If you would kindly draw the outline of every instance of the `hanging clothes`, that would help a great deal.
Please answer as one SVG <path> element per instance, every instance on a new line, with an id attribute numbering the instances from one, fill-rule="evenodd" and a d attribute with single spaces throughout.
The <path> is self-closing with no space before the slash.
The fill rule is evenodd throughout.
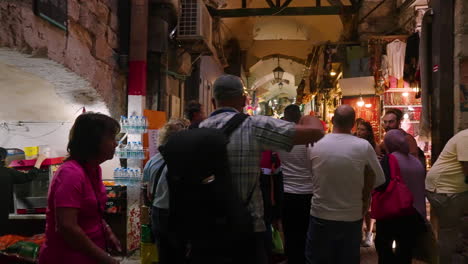
<path id="1" fill-rule="evenodd" d="M 389 75 L 390 75 L 398 79 L 403 79 L 405 61 L 406 45 L 407 44 L 397 39 L 387 45 L 387 51 L 389 71 Z"/>
<path id="2" fill-rule="evenodd" d="M 403 79 L 410 84 L 411 87 L 416 87 L 417 85 L 416 77 L 416 73 L 418 69 L 419 51 L 419 47 L 420 41 L 419 33 L 415 33 L 409 37 L 407 41 L 406 51 L 405 58 L 405 62 L 404 75 Z"/>

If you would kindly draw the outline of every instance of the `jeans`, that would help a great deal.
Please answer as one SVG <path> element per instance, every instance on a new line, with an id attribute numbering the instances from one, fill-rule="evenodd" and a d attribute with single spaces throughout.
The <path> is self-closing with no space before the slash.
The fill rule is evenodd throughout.
<path id="1" fill-rule="evenodd" d="M 416 247 L 417 239 L 420 234 L 425 231 L 426 226 L 422 217 L 418 213 L 413 215 L 400 217 L 393 219 L 376 221 L 376 234 L 375 245 L 378 255 L 378 264 L 392 264 L 396 263 L 401 264 L 412 264 L 413 253 Z M 395 240 L 396 248 L 394 253 L 392 246 Z"/>
<path id="2" fill-rule="evenodd" d="M 288 259 L 288 264 L 305 264 L 305 248 L 307 232 L 309 226 L 311 199 L 313 194 L 298 194 L 284 193 L 284 205 L 282 222 L 283 226 L 285 241 L 285 253 Z"/>
<path id="3" fill-rule="evenodd" d="M 463 263 L 464 259 L 463 252 L 463 240 L 468 238 L 464 237 L 461 231 L 462 227 L 464 213 L 468 212 L 468 192 L 450 194 L 446 194 L 427 192 L 427 197 L 431 205 L 431 210 L 437 220 L 438 226 L 438 245 L 440 258 L 439 263 L 444 264 L 459 263 Z"/>
<path id="4" fill-rule="evenodd" d="M 307 236 L 305 257 L 306 256 L 306 264 L 359 264 L 360 260 L 360 244 L 362 236 L 362 219 L 357 221 L 351 222 L 325 220 L 311 216 Z"/>

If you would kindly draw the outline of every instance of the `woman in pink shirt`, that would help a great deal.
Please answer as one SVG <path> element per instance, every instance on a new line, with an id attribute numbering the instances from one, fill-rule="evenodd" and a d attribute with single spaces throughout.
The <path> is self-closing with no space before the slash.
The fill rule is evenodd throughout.
<path id="1" fill-rule="evenodd" d="M 39 261 L 40 264 L 83 264 L 114 264 L 119 262 L 108 254 L 106 250 L 110 247 L 120 251 L 120 244 L 103 218 L 104 207 L 106 202 L 106 192 L 102 180 L 102 175 L 100 164 L 107 160 L 112 159 L 116 145 L 115 138 L 120 129 L 118 122 L 108 116 L 97 113 L 84 113 L 77 118 L 70 132 L 68 147 L 69 157 L 56 173 L 49 188 L 48 205 L 46 216 L 46 241 L 41 249 Z"/>

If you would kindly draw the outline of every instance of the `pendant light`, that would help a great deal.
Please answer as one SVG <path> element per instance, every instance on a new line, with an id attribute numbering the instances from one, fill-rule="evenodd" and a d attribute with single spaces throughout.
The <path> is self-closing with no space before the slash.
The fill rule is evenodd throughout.
<path id="1" fill-rule="evenodd" d="M 360 95 L 359 100 L 357 103 L 358 107 L 361 107 L 365 105 L 365 103 L 362 97 L 362 95 Z"/>
<path id="2" fill-rule="evenodd" d="M 280 59 L 278 55 L 278 66 L 273 70 L 274 78 L 276 81 L 280 82 L 282 79 L 285 71 L 280 67 Z"/>

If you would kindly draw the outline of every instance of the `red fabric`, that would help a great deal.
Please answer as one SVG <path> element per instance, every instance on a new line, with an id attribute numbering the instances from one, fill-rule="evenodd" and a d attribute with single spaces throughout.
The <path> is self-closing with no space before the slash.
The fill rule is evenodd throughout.
<path id="1" fill-rule="evenodd" d="M 128 95 L 141 95 L 145 96 L 146 94 L 147 65 L 146 61 L 130 61 L 129 66 Z"/>
<path id="2" fill-rule="evenodd" d="M 389 157 L 390 175 L 391 179 L 389 184 L 384 192 L 374 191 L 372 195 L 371 210 L 371 217 L 377 220 L 381 220 L 390 219 L 413 214 L 416 212 L 413 206 L 413 196 L 411 192 L 405 184 L 401 177 L 400 167 L 399 166 L 396 157 L 390 154 Z"/>

